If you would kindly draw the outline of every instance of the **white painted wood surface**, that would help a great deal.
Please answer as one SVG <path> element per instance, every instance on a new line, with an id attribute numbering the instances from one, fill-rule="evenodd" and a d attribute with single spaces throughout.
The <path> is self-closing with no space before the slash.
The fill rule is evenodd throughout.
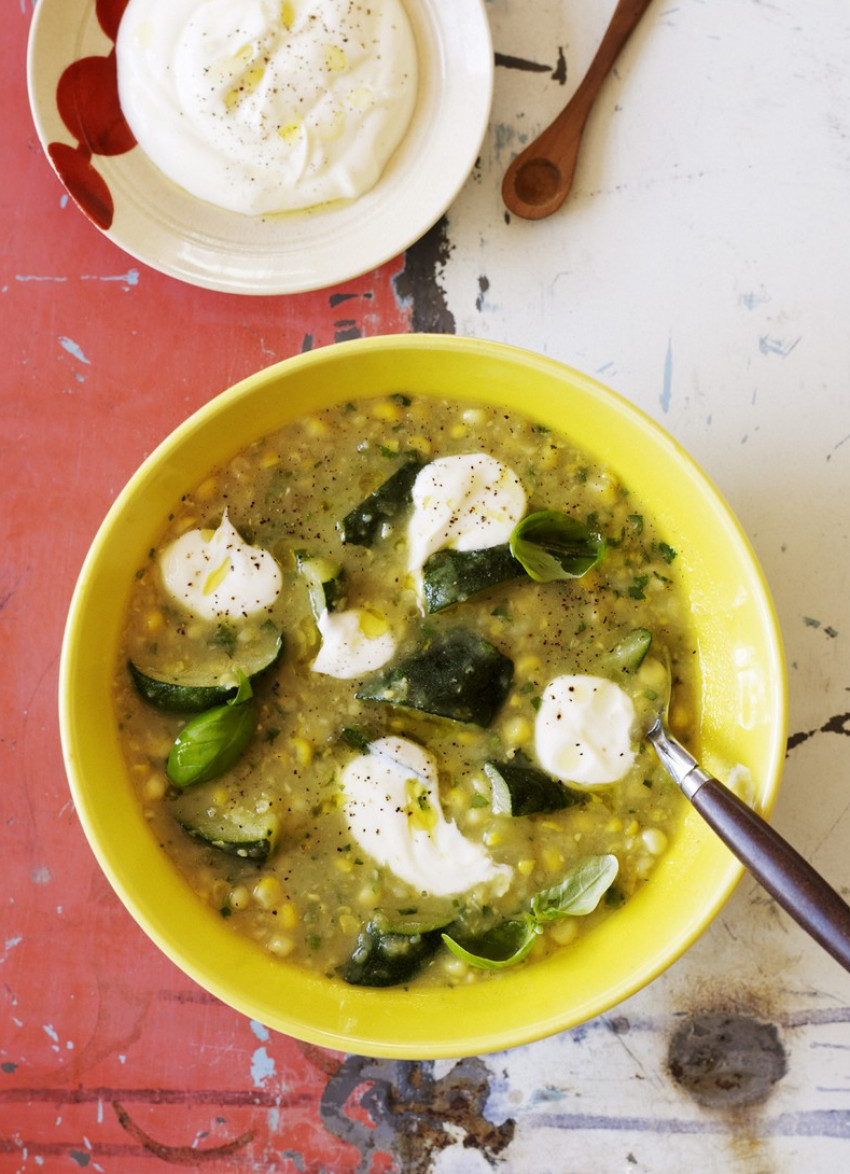
<path id="1" fill-rule="evenodd" d="M 501 176 L 512 156 L 554 116 L 579 82 L 613 9 L 612 1 L 493 0 L 488 5 L 496 54 L 550 65 L 546 72 L 498 65 L 492 123 L 477 172 L 449 213 L 450 253 L 439 278 L 458 332 L 528 346 L 590 373 L 646 410 L 691 451 L 730 503 L 755 547 L 774 596 L 788 656 L 791 750 L 773 823 L 846 895 L 850 890 L 850 714 L 850 7 L 845 0 L 817 0 L 807 5 L 751 0 L 656 0 L 624 51 L 587 125 L 574 190 L 561 211 L 544 223 L 506 219 L 499 195 Z M 582 1029 L 487 1061 L 495 1076 L 489 1114 L 516 1119 L 517 1133 L 504 1157 L 510 1170 L 557 1174 L 605 1171 L 788 1174 L 844 1169 L 850 1161 L 850 978 L 746 877 L 722 914 L 698 943 L 659 980 L 615 1011 Z M 746 1109 L 700 1107 L 667 1071 L 669 1038 L 688 1017 L 720 1009 L 774 1024 L 787 1055 L 788 1071 L 762 1103 Z M 434 1167 L 442 1173 L 487 1169 L 485 1161 L 455 1148 L 444 1152 Z M 562 51 L 568 71 L 564 85 L 552 78 Z"/>

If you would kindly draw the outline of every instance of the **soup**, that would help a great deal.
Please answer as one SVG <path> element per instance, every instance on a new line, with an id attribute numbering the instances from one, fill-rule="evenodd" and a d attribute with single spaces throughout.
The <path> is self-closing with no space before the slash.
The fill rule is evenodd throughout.
<path id="1" fill-rule="evenodd" d="M 674 725 L 687 738 L 696 689 L 686 601 L 676 576 L 678 556 L 612 471 L 598 467 L 566 437 L 490 406 L 398 394 L 325 408 L 260 439 L 210 475 L 165 518 L 162 538 L 136 575 L 116 679 L 117 713 L 127 760 L 153 833 L 201 900 L 271 953 L 355 985 L 446 984 L 475 981 L 565 948 L 641 890 L 676 831 L 684 801 L 641 738 L 676 677 Z"/>

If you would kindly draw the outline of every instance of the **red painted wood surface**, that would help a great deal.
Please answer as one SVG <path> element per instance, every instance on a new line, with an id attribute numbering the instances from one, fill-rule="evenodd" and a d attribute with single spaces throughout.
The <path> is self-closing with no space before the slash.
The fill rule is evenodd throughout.
<path id="1" fill-rule="evenodd" d="M 395 279 L 409 283 L 404 257 L 338 289 L 294 297 L 243 298 L 195 289 L 160 275 L 124 255 L 93 227 L 66 196 L 38 142 L 26 100 L 25 64 L 30 5 L 24 1 L 8 8 L 1 47 L 3 166 L 0 170 L 3 365 L 0 380 L 2 500 L 0 507 L 0 769 L 3 878 L 0 897 L 0 1172 L 82 1170 L 145 1174 L 175 1166 L 216 1171 L 382 1171 L 399 1168 L 385 1110 L 383 1126 L 375 1114 L 376 1078 L 368 1063 L 306 1047 L 262 1028 L 207 996 L 157 951 L 126 913 L 97 868 L 70 801 L 58 740 L 57 670 L 65 613 L 85 552 L 111 501 L 144 456 L 185 416 L 235 380 L 306 347 L 329 345 L 339 338 L 411 330 L 411 305 L 397 294 Z"/>

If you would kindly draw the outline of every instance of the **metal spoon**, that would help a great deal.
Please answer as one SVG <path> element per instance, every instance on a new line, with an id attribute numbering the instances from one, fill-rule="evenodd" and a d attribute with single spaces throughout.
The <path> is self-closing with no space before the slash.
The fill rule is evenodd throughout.
<path id="1" fill-rule="evenodd" d="M 701 816 L 783 909 L 835 959 L 850 972 L 850 907 L 810 864 L 762 818 L 723 784 L 705 772 L 668 730 L 666 705 L 645 734 L 662 764 Z"/>
<path id="2" fill-rule="evenodd" d="M 572 186 L 583 129 L 595 98 L 621 50 L 652 0 L 620 0 L 587 73 L 567 105 L 551 124 L 510 163 L 503 180 L 502 189 L 503 200 L 510 211 L 523 218 L 535 220 L 547 217 L 560 207 Z"/>

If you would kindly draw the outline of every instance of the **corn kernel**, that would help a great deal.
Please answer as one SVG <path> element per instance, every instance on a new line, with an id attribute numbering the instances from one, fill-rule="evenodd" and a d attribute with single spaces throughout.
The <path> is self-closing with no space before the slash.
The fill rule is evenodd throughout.
<path id="1" fill-rule="evenodd" d="M 199 500 L 206 501 L 210 500 L 215 494 L 218 488 L 217 478 L 212 475 L 203 481 L 196 491 L 195 495 Z"/>
<path id="2" fill-rule="evenodd" d="M 521 875 L 527 877 L 531 875 L 534 870 L 535 864 L 532 859 L 524 858 L 518 862 L 517 869 Z"/>
<path id="3" fill-rule="evenodd" d="M 516 672 L 518 677 L 529 677 L 535 675 L 542 667 L 540 658 L 536 655 L 526 654 L 517 658 L 515 665 Z"/>
<path id="4" fill-rule="evenodd" d="M 424 436 L 416 436 L 410 438 L 406 447 L 424 456 L 430 455 L 432 451 L 432 446 L 430 441 Z"/>
<path id="5" fill-rule="evenodd" d="M 550 873 L 555 873 L 559 871 L 563 868 L 563 857 L 559 851 L 547 845 L 541 852 L 541 858 L 544 868 Z"/>
<path id="6" fill-rule="evenodd" d="M 310 416 L 304 422 L 304 427 L 306 434 L 312 438 L 318 438 L 326 436 L 328 432 L 328 427 L 325 421 L 315 416 Z"/>
<path id="7" fill-rule="evenodd" d="M 311 765 L 313 761 L 313 748 L 308 740 L 300 736 L 296 736 L 291 739 L 289 744 L 294 760 L 299 767 L 307 767 Z"/>
<path id="8" fill-rule="evenodd" d="M 485 832 L 483 839 L 487 847 L 496 847 L 503 841 L 504 837 L 502 832 L 498 830 L 494 830 Z"/>
<path id="9" fill-rule="evenodd" d="M 144 789 L 144 798 L 150 801 L 158 800 L 163 798 L 167 790 L 167 781 L 163 775 L 157 772 L 150 775 L 145 784 Z"/>
<path id="10" fill-rule="evenodd" d="M 550 469 L 556 466 L 558 459 L 558 448 L 554 445 L 547 445 L 543 451 L 536 459 L 536 464 L 541 468 Z"/>
<path id="11" fill-rule="evenodd" d="M 348 874 L 352 872 L 354 866 L 350 854 L 340 854 L 335 861 L 335 866 L 337 870 L 344 874 Z"/>
<path id="12" fill-rule="evenodd" d="M 357 903 L 365 909 L 374 909 L 378 904 L 382 896 L 382 891 L 379 885 L 364 885 L 356 896 Z"/>
<path id="13" fill-rule="evenodd" d="M 277 921 L 279 926 L 284 929 L 291 930 L 295 929 L 298 923 L 298 918 L 296 906 L 291 900 L 285 900 L 277 907 Z"/>
<path id="14" fill-rule="evenodd" d="M 344 933 L 350 935 L 357 933 L 360 927 L 361 923 L 359 919 L 350 913 L 345 913 L 340 915 L 338 923 L 340 930 Z"/>
<path id="15" fill-rule="evenodd" d="M 618 832 L 623 829 L 623 825 L 622 820 L 618 817 L 614 817 L 609 821 L 605 827 L 605 831 L 611 833 Z"/>
<path id="16" fill-rule="evenodd" d="M 268 946 L 268 950 L 278 957 L 285 957 L 293 951 L 295 944 L 290 936 L 283 934 L 275 934 L 269 939 Z"/>
<path id="17" fill-rule="evenodd" d="M 559 920 L 552 925 L 549 930 L 549 934 L 554 941 L 560 946 L 566 945 L 572 942 L 576 937 L 578 933 L 578 925 L 575 919 L 570 917 L 566 917 Z"/>
<path id="18" fill-rule="evenodd" d="M 450 954 L 443 960 L 443 969 L 447 977 L 453 980 L 461 979 L 467 976 L 469 968 L 467 963 L 462 959 Z"/>
<path id="19" fill-rule="evenodd" d="M 375 419 L 390 422 L 397 422 L 401 420 L 403 414 L 401 405 L 395 401 L 390 399 L 382 399 L 373 405 L 372 410 L 372 415 Z"/>
<path id="20" fill-rule="evenodd" d="M 668 841 L 666 834 L 660 828 L 648 828 L 642 834 L 641 839 L 647 851 L 654 856 L 660 856 L 666 849 Z"/>
<path id="21" fill-rule="evenodd" d="M 632 820 L 625 829 L 625 835 L 628 837 L 633 837 L 637 835 L 640 829 L 640 826 L 637 820 Z"/>
<path id="22" fill-rule="evenodd" d="M 283 898 L 283 892 L 280 882 L 275 876 L 268 875 L 258 879 L 253 888 L 253 898 L 260 907 L 266 910 L 270 910 L 279 904 Z"/>
<path id="23" fill-rule="evenodd" d="M 467 429 L 465 425 L 461 423 L 457 423 L 449 428 L 449 436 L 453 439 L 459 439 L 464 437 L 467 433 Z"/>
<path id="24" fill-rule="evenodd" d="M 519 746 L 528 742 L 532 735 L 532 729 L 530 723 L 525 717 L 517 715 L 507 720 L 502 727 L 502 738 L 508 746 Z"/>
<path id="25" fill-rule="evenodd" d="M 246 885 L 239 884 L 231 889 L 228 898 L 228 904 L 231 909 L 235 911 L 241 911 L 249 908 L 251 901 L 251 894 Z"/>
<path id="26" fill-rule="evenodd" d="M 164 617 L 162 612 L 158 609 L 153 609 L 145 616 L 145 627 L 148 634 L 153 634 L 160 630 L 164 624 Z"/>

